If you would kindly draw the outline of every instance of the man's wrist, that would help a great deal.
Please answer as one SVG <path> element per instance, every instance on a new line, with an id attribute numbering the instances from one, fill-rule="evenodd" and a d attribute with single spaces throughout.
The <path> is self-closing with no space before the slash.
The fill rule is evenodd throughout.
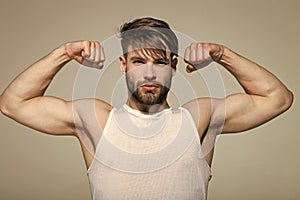
<path id="1" fill-rule="evenodd" d="M 70 61 L 71 59 L 68 55 L 66 51 L 65 44 L 64 44 L 60 46 L 51 52 L 50 55 L 54 60 L 58 66 L 66 63 Z"/>
<path id="2" fill-rule="evenodd" d="M 223 47 L 222 53 L 219 60 L 220 61 L 217 61 L 219 64 L 227 66 L 231 66 L 233 63 L 232 64 L 233 58 L 235 53 L 233 52 L 228 48 L 224 46 Z"/>
<path id="3" fill-rule="evenodd" d="M 220 62 L 223 56 L 224 52 L 225 46 L 217 44 L 211 43 L 209 43 L 210 47 L 210 51 L 209 53 L 212 59 L 216 62 Z"/>

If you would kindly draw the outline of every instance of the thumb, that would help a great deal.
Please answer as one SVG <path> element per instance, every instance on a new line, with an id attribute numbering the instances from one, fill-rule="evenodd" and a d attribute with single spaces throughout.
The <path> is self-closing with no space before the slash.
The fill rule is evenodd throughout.
<path id="1" fill-rule="evenodd" d="M 74 56 L 74 59 L 81 64 L 83 63 L 84 59 L 84 57 L 80 56 Z"/>
<path id="2" fill-rule="evenodd" d="M 193 66 L 189 64 L 186 66 L 186 72 L 190 73 L 196 70 L 197 69 Z"/>

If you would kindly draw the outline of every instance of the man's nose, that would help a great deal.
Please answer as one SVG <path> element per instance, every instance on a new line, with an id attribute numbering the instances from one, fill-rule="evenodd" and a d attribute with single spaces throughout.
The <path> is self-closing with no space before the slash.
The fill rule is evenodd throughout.
<path id="1" fill-rule="evenodd" d="M 153 63 L 147 63 L 144 70 L 144 78 L 147 80 L 154 80 L 156 79 L 156 75 Z"/>

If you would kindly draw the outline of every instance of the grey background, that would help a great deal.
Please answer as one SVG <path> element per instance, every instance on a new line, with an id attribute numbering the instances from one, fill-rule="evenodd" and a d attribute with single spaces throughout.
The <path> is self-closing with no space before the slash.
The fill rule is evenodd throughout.
<path id="1" fill-rule="evenodd" d="M 300 1 L 284 1 L 260 0 L 248 1 L 244 0 L 214 1 L 165 1 L 161 0 L 143 1 L 119 1 L 111 0 L 95 1 L 59 0 L 27 1 L 0 1 L 1 44 L 0 91 L 4 89 L 14 77 L 32 63 L 64 42 L 83 39 L 103 41 L 117 32 L 119 25 L 126 21 L 143 16 L 151 16 L 167 20 L 174 29 L 200 41 L 221 43 L 264 66 L 278 76 L 295 93 L 295 101 L 289 112 L 260 127 L 242 134 L 221 136 L 218 141 L 212 169 L 213 175 L 209 190 L 209 200 L 226 199 L 253 199 L 291 200 L 300 198 L 299 183 L 300 174 L 299 170 L 300 166 L 298 144 L 299 105 L 297 99 L 299 92 L 299 37 Z M 58 137 L 42 134 L 25 127 L 1 115 L 0 120 L 1 127 L 0 152 L 0 199 L 65 199 L 90 199 L 90 194 L 85 167 L 79 144 L 74 137 Z M 57 75 L 47 94 L 54 95 L 67 99 L 72 99 L 73 85 L 79 66 L 72 61 Z M 109 67 L 99 85 L 96 96 L 110 101 L 114 84 L 121 75 L 116 61 Z M 220 67 L 227 93 L 242 91 L 232 77 Z M 198 96 L 207 96 L 207 91 L 198 75 L 186 76 L 193 85 Z M 184 65 L 180 61 L 179 72 L 184 74 Z M 176 97 L 171 95 L 170 100 L 176 104 Z"/>

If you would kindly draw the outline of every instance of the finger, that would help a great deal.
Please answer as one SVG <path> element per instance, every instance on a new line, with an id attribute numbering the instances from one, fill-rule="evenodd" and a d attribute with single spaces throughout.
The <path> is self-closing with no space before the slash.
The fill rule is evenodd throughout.
<path id="1" fill-rule="evenodd" d="M 95 52 L 96 54 L 95 49 L 95 43 L 93 42 L 91 42 L 90 49 L 91 51 L 89 52 L 91 52 L 89 57 L 88 58 L 88 59 L 93 61 L 95 58 Z"/>
<path id="2" fill-rule="evenodd" d="M 81 64 L 87 67 L 99 69 L 103 68 L 98 65 L 100 64 L 95 62 L 92 60 L 86 59 L 85 58 Z"/>
<path id="3" fill-rule="evenodd" d="M 206 59 L 211 59 L 210 53 L 208 52 L 210 52 L 209 48 L 209 44 L 208 43 L 204 43 L 203 45 L 202 43 L 202 47 L 203 59 L 208 60 Z"/>
<path id="4" fill-rule="evenodd" d="M 100 46 L 99 42 L 95 42 L 95 57 L 94 61 L 97 62 L 101 61 L 100 60 Z"/>
<path id="5" fill-rule="evenodd" d="M 193 66 L 189 64 L 189 65 L 186 66 L 186 70 L 189 74 L 190 73 L 196 70 L 197 69 Z"/>
<path id="6" fill-rule="evenodd" d="M 192 43 L 190 46 L 190 58 L 189 59 L 191 63 L 198 61 L 196 59 L 197 48 L 197 44 L 196 43 Z"/>
<path id="7" fill-rule="evenodd" d="M 82 64 L 84 60 L 85 59 L 81 56 L 76 56 L 75 54 L 74 58 L 76 61 Z"/>
<path id="8" fill-rule="evenodd" d="M 105 54 L 104 49 L 102 45 L 100 45 L 100 61 L 103 62 L 105 61 Z"/>
<path id="9" fill-rule="evenodd" d="M 186 63 L 190 63 L 189 56 L 190 58 L 190 50 L 189 46 L 185 49 L 184 56 L 184 60 Z"/>
<path id="10" fill-rule="evenodd" d="M 204 59 L 204 55 L 203 48 L 201 43 L 199 43 L 197 44 L 196 53 L 196 62 L 202 62 L 200 61 Z"/>
<path id="11" fill-rule="evenodd" d="M 90 51 L 90 41 L 83 41 L 82 43 L 82 47 L 83 51 L 81 53 L 82 57 L 89 57 L 91 52 Z"/>

